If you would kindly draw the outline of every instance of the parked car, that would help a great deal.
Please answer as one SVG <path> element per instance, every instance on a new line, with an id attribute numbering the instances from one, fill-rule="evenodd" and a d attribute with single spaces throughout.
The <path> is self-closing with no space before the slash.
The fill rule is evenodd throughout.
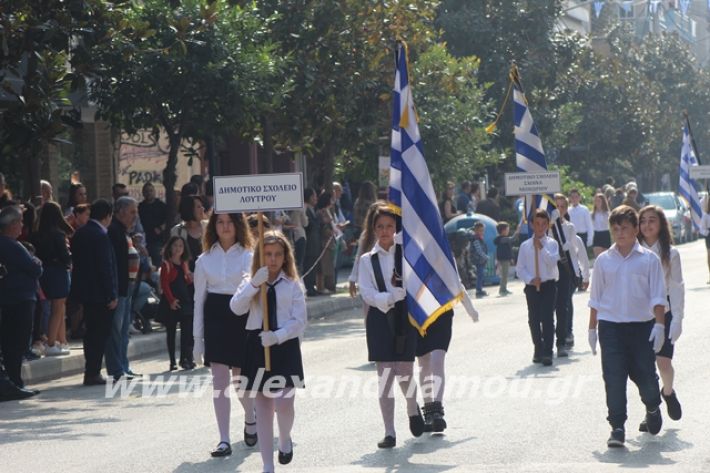
<path id="1" fill-rule="evenodd" d="M 687 225 L 690 221 L 690 214 L 688 209 L 677 194 L 672 192 L 658 192 L 654 193 L 644 194 L 650 205 L 657 205 L 663 209 L 671 227 L 675 244 L 683 243 L 689 240 L 691 233 Z"/>

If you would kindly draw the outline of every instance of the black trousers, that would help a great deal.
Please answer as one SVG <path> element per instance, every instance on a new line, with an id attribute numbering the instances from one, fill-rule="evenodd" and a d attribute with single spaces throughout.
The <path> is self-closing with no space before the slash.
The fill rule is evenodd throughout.
<path id="1" fill-rule="evenodd" d="M 171 365 L 175 365 L 176 328 L 179 322 L 181 330 L 180 339 L 180 363 L 193 362 L 193 357 L 192 353 L 194 344 L 193 333 L 193 316 L 192 312 L 184 312 L 179 310 L 175 311 L 170 310 L 166 315 L 166 319 L 165 323 L 166 331 L 168 352 Z"/>
<path id="2" fill-rule="evenodd" d="M 556 333 L 556 346 L 564 346 L 566 338 L 568 334 L 568 328 L 571 310 L 572 280 L 570 276 L 569 268 L 564 266 L 568 264 L 565 264 L 558 262 L 558 266 L 559 278 L 557 282 L 557 288 L 555 308 L 556 322 L 555 335 Z"/>
<path id="3" fill-rule="evenodd" d="M 105 304 L 84 303 L 84 319 L 86 327 L 86 331 L 83 339 L 83 343 L 85 358 L 85 376 L 90 377 L 100 374 L 107 341 L 110 335 L 114 314 L 114 310 L 108 309 Z"/>
<path id="4" fill-rule="evenodd" d="M 528 308 L 528 321 L 536 357 L 552 357 L 554 332 L 554 312 L 556 292 L 556 282 L 553 280 L 542 282 L 539 293 L 533 285 L 526 285 L 524 292 L 525 292 Z"/>
<path id="5" fill-rule="evenodd" d="M 2 314 L 0 318 L 0 344 L 5 370 L 9 379 L 19 387 L 25 387 L 21 377 L 21 368 L 24 353 L 28 350 L 32 331 L 35 303 L 35 301 L 23 301 L 19 303 L 0 306 L 0 310 Z"/>

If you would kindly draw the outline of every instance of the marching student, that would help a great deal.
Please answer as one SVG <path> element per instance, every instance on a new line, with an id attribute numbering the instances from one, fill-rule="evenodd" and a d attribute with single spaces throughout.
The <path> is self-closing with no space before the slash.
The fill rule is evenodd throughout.
<path id="1" fill-rule="evenodd" d="M 594 256 L 596 257 L 604 251 L 610 248 L 611 244 L 611 237 L 609 229 L 609 214 L 610 210 L 608 201 L 605 195 L 601 193 L 597 193 L 594 198 L 594 205 L 592 213 L 592 217 L 594 230 L 593 245 Z"/>
<path id="2" fill-rule="evenodd" d="M 674 351 L 674 346 L 682 332 L 682 322 L 684 314 L 684 283 L 682 273 L 680 255 L 678 251 L 672 244 L 673 240 L 668 221 L 662 208 L 650 204 L 639 211 L 639 224 L 640 232 L 638 239 L 642 246 L 654 252 L 660 259 L 662 264 L 667 294 L 667 302 L 665 308 L 665 334 L 663 347 L 656 354 L 656 362 L 662 383 L 661 395 L 666 404 L 669 417 L 673 420 L 679 420 L 683 414 L 673 386 L 675 372 L 672 363 Z M 649 431 L 645 421 L 640 426 L 641 431 Z"/>
<path id="3" fill-rule="evenodd" d="M 590 268 L 590 264 L 586 247 L 579 235 L 575 235 L 574 244 L 570 253 L 575 265 L 575 269 L 579 277 L 578 282 L 579 284 L 577 288 L 580 291 L 585 291 L 589 288 Z M 566 350 L 570 350 L 574 345 L 573 327 L 574 313 L 574 304 L 570 299 L 567 322 L 567 333 L 565 343 Z M 569 297 L 572 298 L 574 287 Z"/>
<path id="4" fill-rule="evenodd" d="M 376 362 L 379 386 L 379 402 L 385 429 L 385 438 L 377 444 L 379 448 L 393 448 L 396 444 L 396 436 L 394 424 L 394 400 L 392 389 L 396 376 L 406 399 L 410 431 L 416 438 L 424 432 L 424 421 L 416 400 L 417 390 L 413 375 L 413 367 L 417 338 L 417 332 L 408 319 L 405 300 L 407 291 L 401 286 L 401 245 L 395 244 L 396 218 L 388 206 L 381 205 L 373 212 L 373 228 L 377 241 L 372 249 L 362 255 L 359 261 L 358 282 L 363 301 L 370 307 L 366 319 L 366 332 L 369 361 Z"/>
<path id="5" fill-rule="evenodd" d="M 638 215 L 634 209 L 625 205 L 620 205 L 611 212 L 609 222 L 615 243 L 596 259 L 593 270 L 589 304 L 590 310 L 588 340 L 593 354 L 596 354 L 597 340 L 601 347 L 602 367 L 608 413 L 607 419 L 613 429 L 607 443 L 608 447 L 623 447 L 625 440 L 624 424 L 627 418 L 626 384 L 629 378 L 637 385 L 641 399 L 646 407 L 646 424 L 648 432 L 654 435 L 661 431 L 662 417 L 659 407 L 661 400 L 655 365 L 655 353 L 660 351 L 664 343 L 666 294 L 663 270 L 659 259 L 654 252 L 643 247 L 637 240 L 638 230 Z"/>
<path id="6" fill-rule="evenodd" d="M 179 322 L 181 328 L 180 349 L 180 366 L 187 370 L 195 368 L 192 351 L 193 339 L 192 331 L 193 325 L 193 276 L 189 269 L 188 263 L 190 256 L 186 241 L 181 236 L 171 236 L 165 246 L 161 257 L 160 284 L 162 291 L 162 296 L 160 308 L 166 329 L 167 343 L 170 365 L 170 371 L 176 370 L 175 349 L 176 326 Z"/>
<path id="7" fill-rule="evenodd" d="M 247 336 L 247 348 L 246 365 L 243 374 L 247 381 L 246 389 L 255 393 L 257 431 L 260 439 L 259 446 L 265 472 L 274 472 L 273 449 L 273 421 L 275 412 L 279 428 L 278 443 L 278 460 L 280 464 L 289 464 L 293 457 L 293 444 L 291 435 L 295 414 L 294 409 L 295 387 L 304 387 L 304 377 L 300 341 L 307 323 L 305 296 L 296 268 L 294 253 L 287 238 L 280 231 L 269 231 L 264 236 L 264 262 L 260 260 L 258 253 L 254 255 L 251 277 L 246 277 L 230 301 L 231 310 L 237 314 L 249 314 L 246 322 Z M 266 294 L 269 328 L 263 331 L 263 309 L 259 292 L 264 283 L 267 288 Z M 271 371 L 265 371 L 265 347 L 270 347 Z"/>
<path id="8" fill-rule="evenodd" d="M 210 218 L 205 231 L 203 246 L 204 250 L 195 263 L 194 284 L 195 288 L 193 332 L 194 338 L 193 360 L 199 361 L 204 356 L 205 365 L 210 366 L 213 378 L 213 402 L 221 441 L 211 453 L 215 458 L 232 454 L 229 431 L 230 421 L 230 368 L 235 381 L 239 380 L 245 361 L 246 317 L 235 317 L 230 308 L 230 299 L 242 282 L 249 274 L 252 261 L 252 237 L 242 213 L 229 214 L 213 214 Z M 244 440 L 248 447 L 257 444 L 256 426 L 253 399 L 240 395 L 239 400 L 244 409 L 245 417 Z"/>
<path id="9" fill-rule="evenodd" d="M 554 239 L 547 236 L 550 220 L 548 213 L 543 209 L 539 209 L 534 212 L 533 225 L 533 238 L 524 241 L 520 246 L 516 268 L 517 275 L 526 285 L 524 290 L 526 297 L 528 309 L 528 321 L 534 348 L 533 362 L 548 366 L 552 365 L 553 340 L 555 335 L 554 314 L 557 287 L 556 282 L 559 277 L 559 273 L 557 264 L 560 259 L 558 245 Z"/>

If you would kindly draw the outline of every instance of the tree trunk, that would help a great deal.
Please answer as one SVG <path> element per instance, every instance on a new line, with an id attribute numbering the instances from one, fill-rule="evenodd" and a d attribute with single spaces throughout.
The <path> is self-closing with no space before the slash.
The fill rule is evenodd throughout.
<path id="1" fill-rule="evenodd" d="M 263 146 L 266 173 L 274 173 L 274 164 L 273 141 L 273 126 L 272 122 L 271 117 L 267 115 L 264 117 L 263 122 L 264 137 Z"/>
<path id="2" fill-rule="evenodd" d="M 163 172 L 163 182 L 165 191 L 167 210 L 167 221 L 171 224 L 176 221 L 177 209 L 175 186 L 177 177 L 176 172 L 177 158 L 182 138 L 180 133 L 169 134 L 169 147 L 168 160 L 165 168 Z"/>

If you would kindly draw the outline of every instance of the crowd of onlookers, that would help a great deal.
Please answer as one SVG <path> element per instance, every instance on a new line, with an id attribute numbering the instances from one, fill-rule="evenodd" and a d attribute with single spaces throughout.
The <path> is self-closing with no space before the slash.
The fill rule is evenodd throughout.
<path id="1" fill-rule="evenodd" d="M 108 374 L 115 380 L 140 376 L 132 371 L 127 355 L 129 336 L 151 322 L 141 313 L 158 300 L 169 284 L 162 284 L 159 275 L 166 244 L 171 237 L 178 237 L 184 243 L 187 259 L 186 272 L 190 276 L 197 258 L 202 253 L 207 220 L 212 211 L 213 199 L 211 183 L 197 174 L 180 191 L 176 221 L 168 221 L 168 205 L 157 197 L 155 185 L 149 182 L 144 185 L 140 202 L 130 196 L 125 184 L 113 184 L 111 201 L 99 199 L 89 204 L 87 188 L 81 182 L 72 182 L 67 191 L 66 203 L 62 206 L 56 201 L 52 184 L 41 180 L 41 197 L 31 202 L 15 200 L 0 173 L 0 293 L 0 315 L 1 349 L 0 400 L 6 381 L 22 389 L 21 361 L 69 354 L 69 340 L 83 340 L 86 363 L 84 385 L 106 383 L 99 373 L 104 356 Z M 346 260 L 351 260 L 367 209 L 378 198 L 375 186 L 369 182 L 360 184 L 357 198 L 353 199 L 349 186 L 334 182 L 331 190 L 307 188 L 304 192 L 304 209 L 269 213 L 263 219 L 265 228 L 280 228 L 293 242 L 298 267 L 309 297 L 336 292 L 338 272 Z M 195 367 L 190 355 L 179 360 L 183 369 Z M 250 214 L 247 219 L 253 232 L 257 231 L 258 217 Z"/>

